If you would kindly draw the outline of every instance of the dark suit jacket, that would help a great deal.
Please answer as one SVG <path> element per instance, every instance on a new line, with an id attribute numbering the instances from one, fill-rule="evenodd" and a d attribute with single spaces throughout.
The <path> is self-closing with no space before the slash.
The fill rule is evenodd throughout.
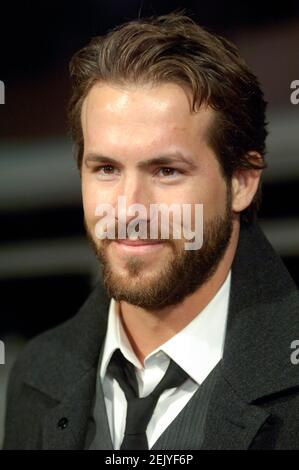
<path id="1" fill-rule="evenodd" d="M 291 362 L 291 342 L 299 338 L 299 297 L 298 292 L 283 264 L 256 224 L 248 228 L 242 227 L 236 255 L 232 267 L 232 281 L 224 352 L 217 381 L 210 399 L 202 449 L 299 449 L 299 367 Z M 92 400 L 94 396 L 97 366 L 100 351 L 106 332 L 109 300 L 102 286 L 98 285 L 77 314 L 72 319 L 32 340 L 21 353 L 11 373 L 9 384 L 4 449 L 83 449 Z M 62 432 L 64 425 L 63 417 L 67 417 L 69 423 L 66 432 Z"/>

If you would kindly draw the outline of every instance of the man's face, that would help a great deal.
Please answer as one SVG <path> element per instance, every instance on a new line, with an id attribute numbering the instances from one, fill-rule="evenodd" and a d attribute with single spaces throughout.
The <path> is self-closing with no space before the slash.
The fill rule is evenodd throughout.
<path id="1" fill-rule="evenodd" d="M 156 86 L 121 88 L 107 84 L 96 84 L 87 95 L 82 108 L 82 126 L 84 141 L 84 153 L 82 165 L 82 190 L 86 229 L 96 253 L 102 263 L 104 283 L 110 297 L 153 310 L 177 304 L 207 281 L 214 272 L 228 245 L 232 228 L 231 191 L 223 177 L 216 156 L 207 143 L 208 130 L 213 118 L 213 110 L 204 106 L 196 113 L 190 113 L 190 96 L 179 85 L 167 83 Z M 116 219 L 121 218 L 117 211 L 119 196 L 126 196 L 126 207 L 138 203 L 143 205 L 150 215 L 150 204 L 191 204 L 203 204 L 203 247 L 197 250 L 185 250 L 186 238 L 163 240 L 159 231 L 159 239 L 162 243 L 145 247 L 130 247 L 117 241 L 118 231 L 115 240 L 99 240 L 94 229 L 99 219 L 96 215 L 96 208 L 104 202 L 114 206 Z M 141 164 L 162 156 L 177 159 L 164 164 L 152 162 L 146 166 Z M 126 225 L 135 217 L 126 213 Z M 111 158 L 116 161 L 99 160 L 98 156 Z"/>

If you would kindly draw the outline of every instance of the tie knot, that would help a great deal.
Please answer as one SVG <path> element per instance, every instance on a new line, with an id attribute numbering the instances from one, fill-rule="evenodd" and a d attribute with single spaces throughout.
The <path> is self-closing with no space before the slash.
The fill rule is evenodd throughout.
<path id="1" fill-rule="evenodd" d="M 108 368 L 109 372 L 118 382 L 125 394 L 127 399 L 128 400 L 139 397 L 138 384 L 134 365 L 124 357 L 119 348 L 113 352 Z M 154 396 L 158 398 L 165 390 L 180 386 L 188 378 L 188 374 L 171 359 L 168 367 L 162 379 L 151 393 L 150 396 Z"/>
<path id="2" fill-rule="evenodd" d="M 137 380 L 134 366 L 131 362 L 127 360 L 119 349 L 114 351 L 109 364 L 108 370 L 112 377 L 116 379 L 126 396 L 127 400 L 134 397 L 138 397 L 138 384 Z"/>

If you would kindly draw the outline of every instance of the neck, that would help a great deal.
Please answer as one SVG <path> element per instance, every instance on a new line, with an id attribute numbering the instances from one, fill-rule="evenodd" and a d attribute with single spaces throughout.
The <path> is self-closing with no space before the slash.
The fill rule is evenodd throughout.
<path id="1" fill-rule="evenodd" d="M 195 318 L 206 306 L 211 301 L 223 284 L 230 270 L 236 251 L 239 235 L 239 223 L 234 221 L 232 235 L 226 251 L 215 272 L 207 282 L 201 286 L 192 294 L 186 297 L 181 303 L 158 310 L 150 311 L 125 302 L 121 300 L 120 308 L 122 324 L 134 351 L 139 360 L 143 364 L 144 358 L 161 345 L 174 336 Z"/>

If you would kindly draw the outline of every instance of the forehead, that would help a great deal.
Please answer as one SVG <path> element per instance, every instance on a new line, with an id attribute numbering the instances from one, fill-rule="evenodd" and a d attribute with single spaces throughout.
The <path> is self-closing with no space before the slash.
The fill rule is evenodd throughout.
<path id="1" fill-rule="evenodd" d="M 202 106 L 195 114 L 191 109 L 192 94 L 177 84 L 167 83 L 153 85 L 122 87 L 104 83 L 97 83 L 90 90 L 83 103 L 81 116 L 84 141 L 89 145 L 96 145 L 99 141 L 104 142 L 108 141 L 109 137 L 116 141 L 120 138 L 125 139 L 134 137 L 135 144 L 139 141 L 144 143 L 144 139 L 155 141 L 169 140 L 204 139 L 215 113 L 207 106 Z"/>

